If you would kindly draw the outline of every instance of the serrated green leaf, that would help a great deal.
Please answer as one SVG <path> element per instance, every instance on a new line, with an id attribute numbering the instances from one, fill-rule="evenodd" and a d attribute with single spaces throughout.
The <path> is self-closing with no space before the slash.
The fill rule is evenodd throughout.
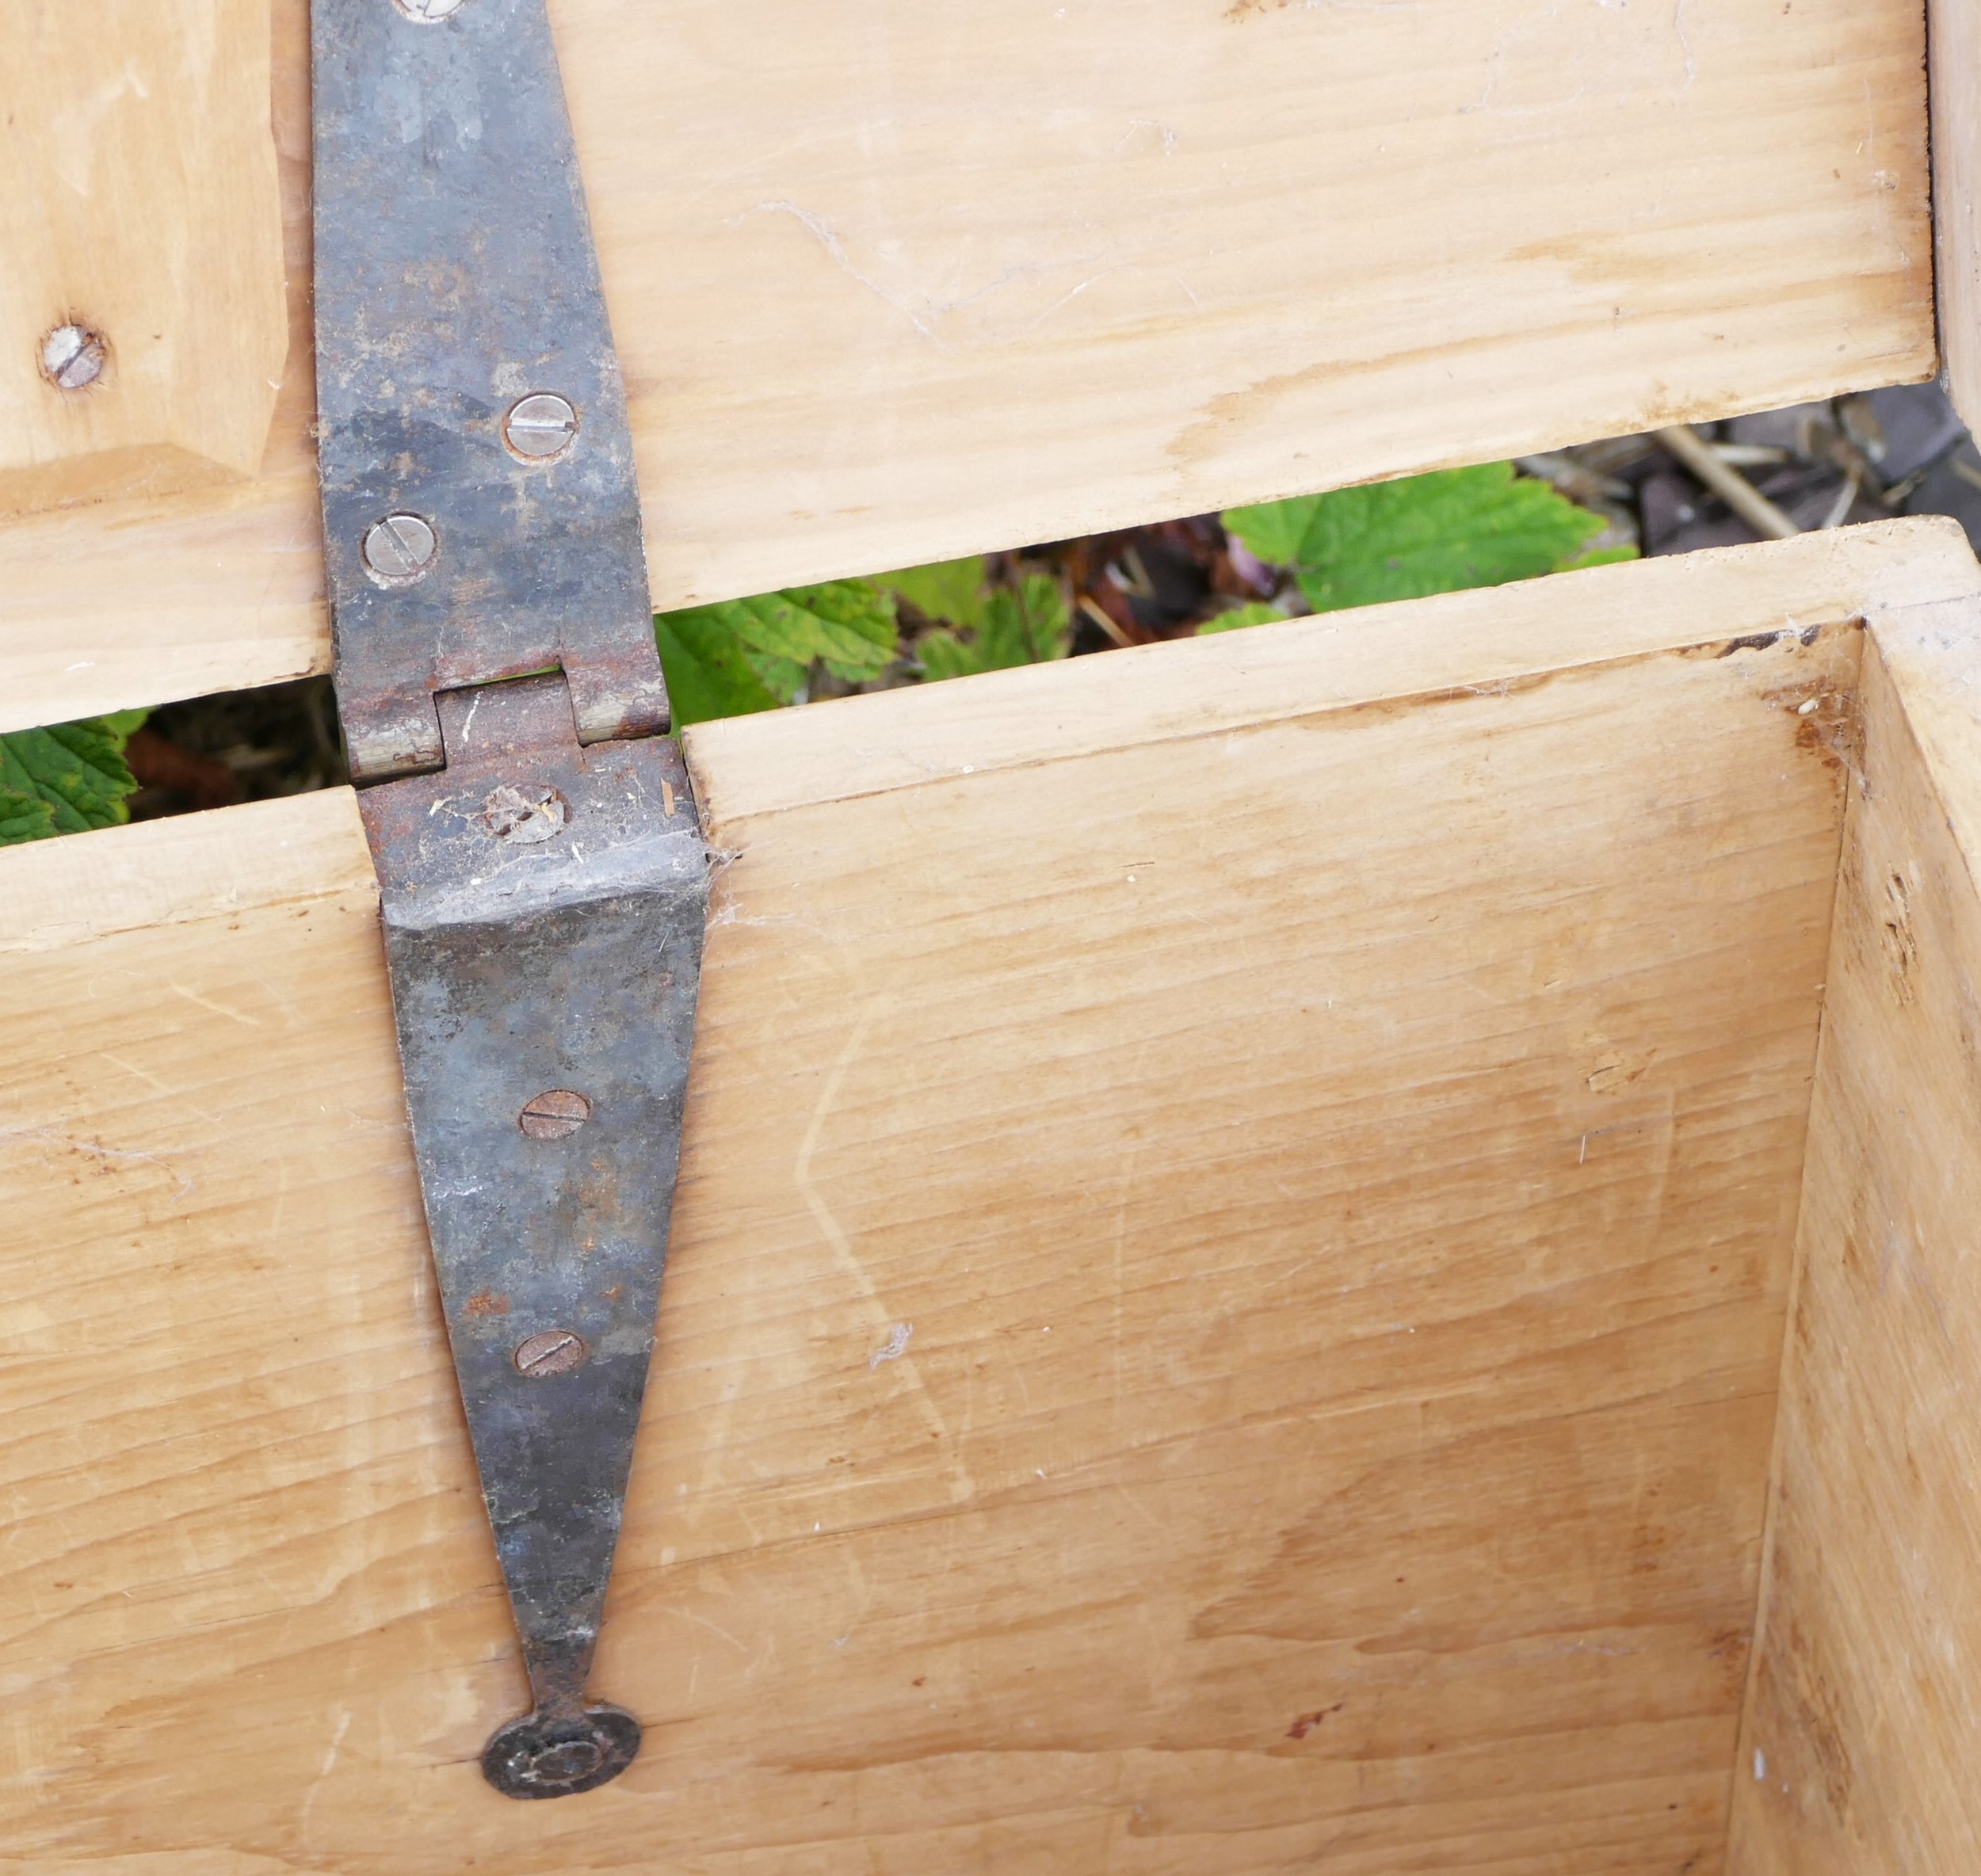
<path id="1" fill-rule="evenodd" d="M 128 799 L 137 786 L 124 759 L 124 746 L 131 731 L 141 725 L 147 713 L 139 709 L 61 725 L 0 734 L 0 826 L 29 831 L 0 833 L 7 843 L 56 833 L 69 833 L 120 824 L 128 819 Z"/>
<path id="2" fill-rule="evenodd" d="M 1543 482 L 1517 476 L 1510 463 L 1449 471 L 1229 511 L 1222 517 L 1227 528 L 1261 559 L 1293 567 L 1303 592 L 1317 612 L 1507 582 L 1552 571 L 1574 560 L 1605 524 L 1604 518 L 1567 501 Z"/>
<path id="3" fill-rule="evenodd" d="M 806 668 L 817 658 L 848 681 L 858 681 L 882 670 L 896 654 L 896 630 L 893 597 L 864 579 L 802 587 L 732 602 L 736 632 L 754 650 Z"/>
<path id="4" fill-rule="evenodd" d="M 986 597 L 987 569 L 983 556 L 971 556 L 875 576 L 875 583 L 912 605 L 931 622 L 941 621 L 957 628 L 971 629 L 981 623 Z"/>
<path id="5" fill-rule="evenodd" d="M 718 608 L 697 608 L 655 616 L 655 635 L 676 729 L 704 720 L 777 708 L 791 699 L 774 694 L 754 669 L 742 642 Z"/>
<path id="6" fill-rule="evenodd" d="M 1300 562 L 1309 528 L 1326 495 L 1315 495 L 1248 505 L 1225 511 L 1220 518 L 1227 532 L 1237 537 L 1260 560 L 1273 566 L 1292 566 Z"/>
<path id="7" fill-rule="evenodd" d="M 1026 575 L 1017 590 L 999 587 L 986 597 L 980 624 L 968 632 L 939 631 L 926 634 L 914 646 L 928 677 L 937 681 L 1066 657 L 1071 644 L 1071 623 L 1058 584 L 1047 575 Z"/>
<path id="8" fill-rule="evenodd" d="M 39 797 L 0 784 L 0 845 L 16 844 L 52 836 L 55 831 L 52 805 Z"/>
<path id="9" fill-rule="evenodd" d="M 878 674 L 897 654 L 894 597 L 868 581 L 849 579 L 657 614 L 655 628 L 678 725 L 776 707 L 793 703 L 815 660 L 848 682 L 857 683 Z"/>
<path id="10" fill-rule="evenodd" d="M 1212 616 L 1197 627 L 1196 635 L 1203 635 L 1265 623 L 1284 622 L 1288 616 L 1278 607 L 1264 601 L 1244 603 Z"/>

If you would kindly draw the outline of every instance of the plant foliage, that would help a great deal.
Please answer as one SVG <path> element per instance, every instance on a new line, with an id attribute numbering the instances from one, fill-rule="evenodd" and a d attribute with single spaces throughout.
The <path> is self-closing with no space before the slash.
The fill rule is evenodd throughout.
<path id="1" fill-rule="evenodd" d="M 136 710 L 60 725 L 0 734 L 0 845 L 116 825 L 128 819 L 128 798 L 137 786 L 123 757 L 129 734 L 143 723 L 147 711 Z"/>
<path id="2" fill-rule="evenodd" d="M 796 701 L 815 661 L 845 681 L 857 683 L 876 676 L 896 657 L 896 612 L 892 595 L 872 580 L 845 580 L 679 610 L 656 616 L 656 635 L 678 726 L 712 718 L 774 708 Z"/>
<path id="3" fill-rule="evenodd" d="M 1064 658 L 1071 647 L 1071 627 L 1065 601 L 1057 582 L 1044 574 L 1027 574 L 1015 588 L 995 587 L 983 599 L 977 623 L 960 631 L 939 630 L 924 635 L 915 647 L 926 674 L 931 679 L 944 679 Z"/>
<path id="4" fill-rule="evenodd" d="M 1281 622 L 1288 616 L 1282 608 L 1269 602 L 1257 601 L 1242 604 L 1213 615 L 1197 627 L 1197 636 L 1265 623 Z"/>
<path id="5" fill-rule="evenodd" d="M 1589 543 L 1606 525 L 1603 517 L 1567 501 L 1544 482 L 1518 476 L 1510 463 L 1453 470 L 1231 510 L 1221 517 L 1225 528 L 1262 561 L 1292 569 L 1302 593 L 1317 612 L 1494 585 L 1634 555 L 1628 547 L 1588 553 Z M 1236 622 L 1226 615 L 1205 629 L 1226 629 Z"/>

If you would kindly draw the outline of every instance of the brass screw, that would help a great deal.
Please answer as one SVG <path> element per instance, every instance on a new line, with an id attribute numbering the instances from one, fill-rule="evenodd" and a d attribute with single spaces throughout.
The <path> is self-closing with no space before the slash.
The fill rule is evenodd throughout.
<path id="1" fill-rule="evenodd" d="M 532 1139 L 547 1140 L 565 1138 L 577 1131 L 590 1119 L 593 1105 L 583 1094 L 570 1089 L 551 1089 L 538 1095 L 525 1105 L 517 1123 L 523 1134 Z"/>
<path id="2" fill-rule="evenodd" d="M 541 1378 L 569 1373 L 583 1364 L 590 1352 L 583 1340 L 571 1331 L 560 1329 L 538 1333 L 525 1339 L 514 1350 L 512 1359 L 518 1371 L 529 1378 Z"/>

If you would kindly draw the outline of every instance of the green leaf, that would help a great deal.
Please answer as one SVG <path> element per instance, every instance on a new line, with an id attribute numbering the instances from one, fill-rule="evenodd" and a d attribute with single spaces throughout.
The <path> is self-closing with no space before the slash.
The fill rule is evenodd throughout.
<path id="1" fill-rule="evenodd" d="M 742 643 L 717 607 L 691 608 L 655 616 L 655 633 L 676 730 L 697 722 L 776 708 L 791 700 L 770 690 L 750 664 Z"/>
<path id="2" fill-rule="evenodd" d="M 139 709 L 61 725 L 0 734 L 0 844 L 123 824 L 128 818 L 128 799 L 136 786 L 122 754 L 129 734 L 143 723 L 147 713 Z"/>
<path id="3" fill-rule="evenodd" d="M 1599 566 L 1632 561 L 1639 558 L 1641 550 L 1635 544 L 1626 541 L 1591 548 L 1577 556 L 1563 562 L 1555 571 L 1575 571 Z"/>
<path id="4" fill-rule="evenodd" d="M 1283 623 L 1288 616 L 1279 608 L 1265 601 L 1244 603 L 1212 616 L 1198 626 L 1196 635 L 1202 635 L 1270 623 Z"/>
<path id="5" fill-rule="evenodd" d="M 1059 658 L 1067 655 L 1071 639 L 1071 622 L 1057 583 L 1047 575 L 1027 574 L 1017 590 L 999 587 L 985 598 L 980 623 L 967 632 L 939 631 L 926 634 L 914 647 L 929 679 L 941 680 Z"/>
<path id="6" fill-rule="evenodd" d="M 985 601 L 986 566 L 983 556 L 971 556 L 875 576 L 876 584 L 911 604 L 929 621 L 944 621 L 956 627 L 974 628 L 981 623 Z"/>
<path id="7" fill-rule="evenodd" d="M 797 588 L 695 610 L 721 615 L 735 635 L 752 650 L 804 670 L 817 658 L 850 682 L 875 675 L 895 656 L 896 635 L 892 597 L 861 579 Z"/>
<path id="8" fill-rule="evenodd" d="M 861 682 L 882 671 L 897 654 L 894 598 L 867 580 L 849 579 L 657 614 L 655 626 L 678 725 L 791 704 L 815 659 L 848 682 Z"/>
<path id="9" fill-rule="evenodd" d="M 41 798 L 0 784 L 0 845 L 16 844 L 53 835 L 55 831 L 52 805 Z"/>
<path id="10" fill-rule="evenodd" d="M 1510 463 L 1449 471 L 1229 511 L 1223 517 L 1226 528 L 1262 560 L 1293 567 L 1303 592 L 1318 612 L 1511 581 L 1555 570 L 1574 561 L 1605 525 L 1603 517 L 1566 500 L 1542 481 L 1518 477 Z"/>

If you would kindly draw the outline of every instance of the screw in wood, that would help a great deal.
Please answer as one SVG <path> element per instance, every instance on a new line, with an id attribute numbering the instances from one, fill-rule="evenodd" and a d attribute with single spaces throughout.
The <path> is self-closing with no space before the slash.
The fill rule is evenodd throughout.
<path id="1" fill-rule="evenodd" d="M 513 455 L 534 465 L 547 463 L 563 456 L 571 446 L 578 429 L 578 413 L 569 400 L 555 394 L 536 392 L 519 400 L 504 417 L 502 427 L 502 440 Z"/>
<path id="2" fill-rule="evenodd" d="M 397 512 L 376 522 L 365 532 L 361 552 L 367 571 L 377 583 L 391 587 L 410 585 L 429 572 L 437 557 L 437 537 L 431 524 L 419 515 Z"/>
<path id="3" fill-rule="evenodd" d="M 577 1131 L 590 1118 L 592 1110 L 591 1102 L 582 1093 L 570 1089 L 552 1089 L 540 1094 L 526 1104 L 519 1117 L 518 1127 L 527 1137 L 540 1141 L 564 1138 Z"/>
<path id="4" fill-rule="evenodd" d="M 67 322 L 56 326 L 44 337 L 40 350 L 40 368 L 48 382 L 63 390 L 81 390 L 99 380 L 108 363 L 108 345 L 101 334 L 79 323 Z"/>
<path id="5" fill-rule="evenodd" d="M 583 1364 L 590 1352 L 582 1339 L 570 1330 L 559 1329 L 538 1333 L 525 1339 L 514 1350 L 512 1359 L 518 1371 L 529 1378 L 543 1378 L 571 1372 Z"/>

